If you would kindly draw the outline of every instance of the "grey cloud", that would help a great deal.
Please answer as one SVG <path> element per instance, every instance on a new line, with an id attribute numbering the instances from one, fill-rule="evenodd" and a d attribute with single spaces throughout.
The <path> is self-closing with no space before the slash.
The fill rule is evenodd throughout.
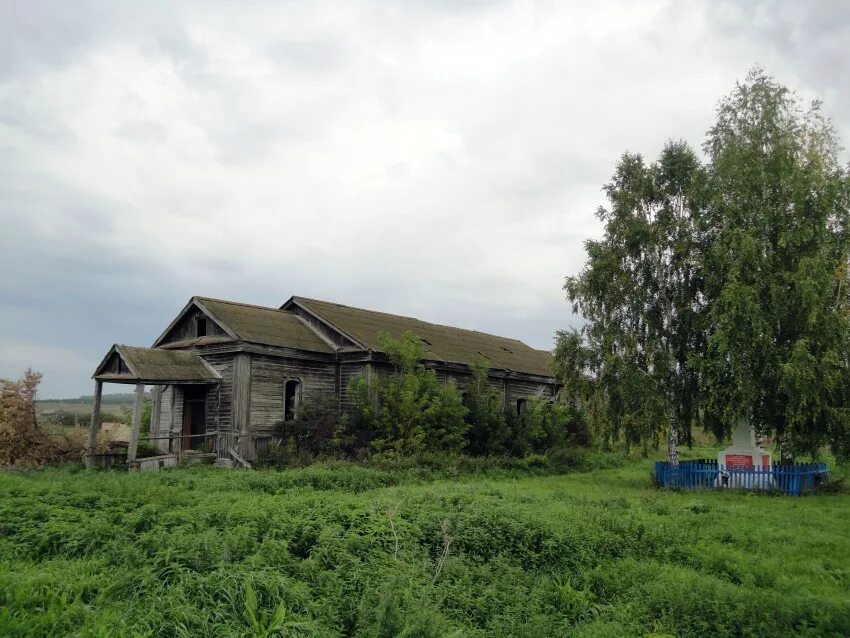
<path id="1" fill-rule="evenodd" d="M 551 347 L 554 330 L 577 324 L 562 296 L 562 278 L 583 263 L 583 237 L 600 231 L 593 213 L 618 156 L 628 148 L 653 157 L 671 136 L 699 145 L 718 98 L 758 60 L 783 81 L 801 82 L 804 90 L 822 96 L 847 141 L 850 130 L 850 63 L 845 54 L 850 16 L 844 3 L 763 2 L 755 4 L 669 2 L 649 10 L 637 3 L 599 2 L 580 10 L 559 3 L 449 2 L 292 4 L 264 2 L 117 3 L 107 0 L 85 0 L 77 3 L 5 2 L 0 10 L 0 375 L 16 375 L 27 356 L 46 367 L 45 394 L 56 396 L 90 392 L 88 374 L 113 340 L 148 345 L 193 293 L 277 306 L 293 293 L 326 298 L 520 338 L 537 347 Z"/>

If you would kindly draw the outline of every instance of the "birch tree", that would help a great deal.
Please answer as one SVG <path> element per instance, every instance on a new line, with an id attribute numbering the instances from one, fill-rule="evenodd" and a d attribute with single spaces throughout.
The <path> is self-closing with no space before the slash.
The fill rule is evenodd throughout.
<path id="1" fill-rule="evenodd" d="M 579 275 L 567 278 L 564 288 L 575 310 L 587 321 L 581 330 L 573 334 L 561 333 L 556 351 L 560 370 L 574 375 L 579 360 L 586 375 L 594 381 L 588 385 L 566 383 L 566 391 L 585 389 L 584 404 L 590 408 L 590 420 L 606 439 L 647 448 L 666 430 L 669 458 L 677 465 L 679 436 L 690 437 L 697 401 L 698 384 L 691 353 L 702 348 L 701 312 L 701 217 L 705 195 L 705 173 L 693 150 L 682 141 L 666 145 L 657 161 L 648 166 L 640 154 L 624 154 L 605 190 L 609 206 L 599 208 L 597 215 L 604 224 L 604 238 L 585 242 L 589 260 Z"/>
<path id="2" fill-rule="evenodd" d="M 711 196 L 707 210 L 710 246 L 706 254 L 706 293 L 709 306 L 707 347 L 703 359 L 705 413 L 710 425 L 721 435 L 738 419 L 748 419 L 762 436 L 775 436 L 785 459 L 801 453 L 814 453 L 828 443 L 838 455 L 850 453 L 850 415 L 848 405 L 850 338 L 847 277 L 849 186 L 847 167 L 840 164 L 838 141 L 830 122 L 821 115 L 819 102 L 806 107 L 796 95 L 757 68 L 719 105 L 717 121 L 704 147 L 710 160 Z"/>

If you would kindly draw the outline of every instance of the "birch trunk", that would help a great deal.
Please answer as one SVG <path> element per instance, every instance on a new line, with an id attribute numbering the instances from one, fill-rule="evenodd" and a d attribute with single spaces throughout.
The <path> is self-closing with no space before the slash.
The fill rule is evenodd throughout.
<path id="1" fill-rule="evenodd" d="M 675 414 L 674 410 L 671 410 L 669 425 L 668 440 L 668 455 L 671 467 L 674 468 L 679 468 L 678 434 L 678 424 L 674 414 Z"/>

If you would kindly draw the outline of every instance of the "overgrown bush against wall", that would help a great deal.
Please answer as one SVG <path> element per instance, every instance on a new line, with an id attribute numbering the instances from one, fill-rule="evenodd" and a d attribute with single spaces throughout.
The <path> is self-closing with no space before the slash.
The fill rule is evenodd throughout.
<path id="1" fill-rule="evenodd" d="M 340 456 L 355 458 L 376 454 L 393 457 L 438 453 L 451 455 L 464 454 L 476 456 L 522 456 L 587 442 L 576 435 L 578 419 L 576 412 L 566 405 L 530 398 L 523 414 L 505 413 L 503 395 L 488 384 L 489 364 L 484 360 L 473 363 L 468 385 L 462 397 L 454 381 L 440 382 L 434 370 L 424 367 L 425 352 L 420 339 L 411 333 L 405 333 L 399 341 L 383 334 L 380 342 L 393 367 L 393 373 L 374 376 L 369 383 L 365 378 L 357 378 L 350 387 L 353 407 L 338 420 L 334 403 L 306 403 L 300 407 L 294 420 L 279 423 L 276 429 L 279 442 L 271 447 L 271 460 L 279 464 L 302 464 L 319 456 Z"/>

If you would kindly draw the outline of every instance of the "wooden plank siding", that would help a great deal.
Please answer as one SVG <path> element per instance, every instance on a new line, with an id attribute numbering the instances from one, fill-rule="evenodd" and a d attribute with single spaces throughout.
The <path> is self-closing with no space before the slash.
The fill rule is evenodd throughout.
<path id="1" fill-rule="evenodd" d="M 233 391 L 232 406 L 232 430 L 241 435 L 247 435 L 250 421 L 251 373 L 252 355 L 240 352 L 236 354 L 234 358 L 232 378 Z"/>
<path id="2" fill-rule="evenodd" d="M 284 419 L 284 383 L 290 379 L 298 379 L 301 383 L 301 401 L 305 403 L 316 402 L 335 396 L 336 384 L 336 364 L 332 362 L 300 360 L 254 354 L 252 358 L 251 374 L 250 427 L 252 432 L 266 431 L 271 432 L 276 424 Z"/>
<path id="3" fill-rule="evenodd" d="M 365 378 L 367 370 L 364 362 L 343 362 L 339 364 L 339 379 L 338 384 L 340 389 L 339 394 L 339 403 L 340 411 L 343 413 L 353 408 L 353 402 L 350 390 L 352 383 L 358 378 Z"/>
<path id="4" fill-rule="evenodd" d="M 180 321 L 171 328 L 159 345 L 163 345 L 188 339 L 194 339 L 196 336 L 196 326 L 198 318 L 206 318 L 206 336 L 216 336 L 225 337 L 229 335 L 211 318 L 207 317 L 198 307 L 191 307 Z"/>
<path id="5" fill-rule="evenodd" d="M 552 385 L 525 379 L 509 378 L 506 382 L 507 401 L 514 403 L 518 399 L 529 399 L 534 397 L 545 400 L 553 400 L 556 394 L 557 390 L 556 386 Z"/>
<path id="6" fill-rule="evenodd" d="M 232 410 L 233 398 L 233 383 L 234 353 L 215 353 L 205 354 L 199 352 L 203 359 L 217 372 L 221 375 L 221 382 L 215 386 L 210 386 L 206 398 L 206 428 L 208 432 L 219 431 L 231 431 L 233 426 Z"/>
<path id="7" fill-rule="evenodd" d="M 158 418 L 155 423 L 152 417 L 151 432 L 151 436 L 162 437 L 169 436 L 172 428 L 174 403 L 174 386 L 168 385 L 162 387 L 159 397 L 159 405 Z M 169 449 L 169 442 L 165 440 L 159 440 L 154 442 L 157 449 L 166 453 Z"/>
<path id="8" fill-rule="evenodd" d="M 180 450 L 182 445 L 182 438 L 181 438 L 183 427 L 183 398 L 184 400 L 183 387 L 174 385 L 176 386 L 167 386 L 172 389 L 171 396 L 172 401 L 170 413 L 171 417 L 169 424 L 168 423 L 169 430 L 163 433 L 164 436 L 170 431 L 171 439 L 171 451 L 175 452 Z"/>
<path id="9" fill-rule="evenodd" d="M 300 298 L 292 298 L 281 310 L 206 298 L 194 297 L 153 347 L 174 351 L 188 351 L 202 358 L 222 379 L 206 387 L 206 432 L 232 432 L 242 435 L 239 453 L 252 460 L 271 440 L 275 425 L 284 417 L 284 383 L 289 379 L 299 379 L 301 403 L 332 402 L 342 414 L 354 407 L 350 386 L 359 377 L 370 380 L 393 372 L 387 356 L 371 339 L 380 327 L 401 328 L 413 326 L 432 356 L 422 363 L 434 371 L 440 383 L 455 383 L 461 393 L 467 390 L 471 376 L 466 362 L 485 355 L 494 366 L 487 383 L 502 396 L 505 410 L 516 410 L 517 400 L 538 397 L 548 401 L 555 397 L 560 385 L 547 373 L 550 356 L 515 340 L 424 322 L 415 319 Z M 174 450 L 181 448 L 183 421 L 183 385 L 168 385 L 155 392 L 151 431 L 154 436 L 173 436 Z M 197 338 L 197 320 L 206 318 L 206 338 Z M 107 361 L 120 374 L 121 359 Z M 176 377 L 162 380 L 177 383 Z"/>

